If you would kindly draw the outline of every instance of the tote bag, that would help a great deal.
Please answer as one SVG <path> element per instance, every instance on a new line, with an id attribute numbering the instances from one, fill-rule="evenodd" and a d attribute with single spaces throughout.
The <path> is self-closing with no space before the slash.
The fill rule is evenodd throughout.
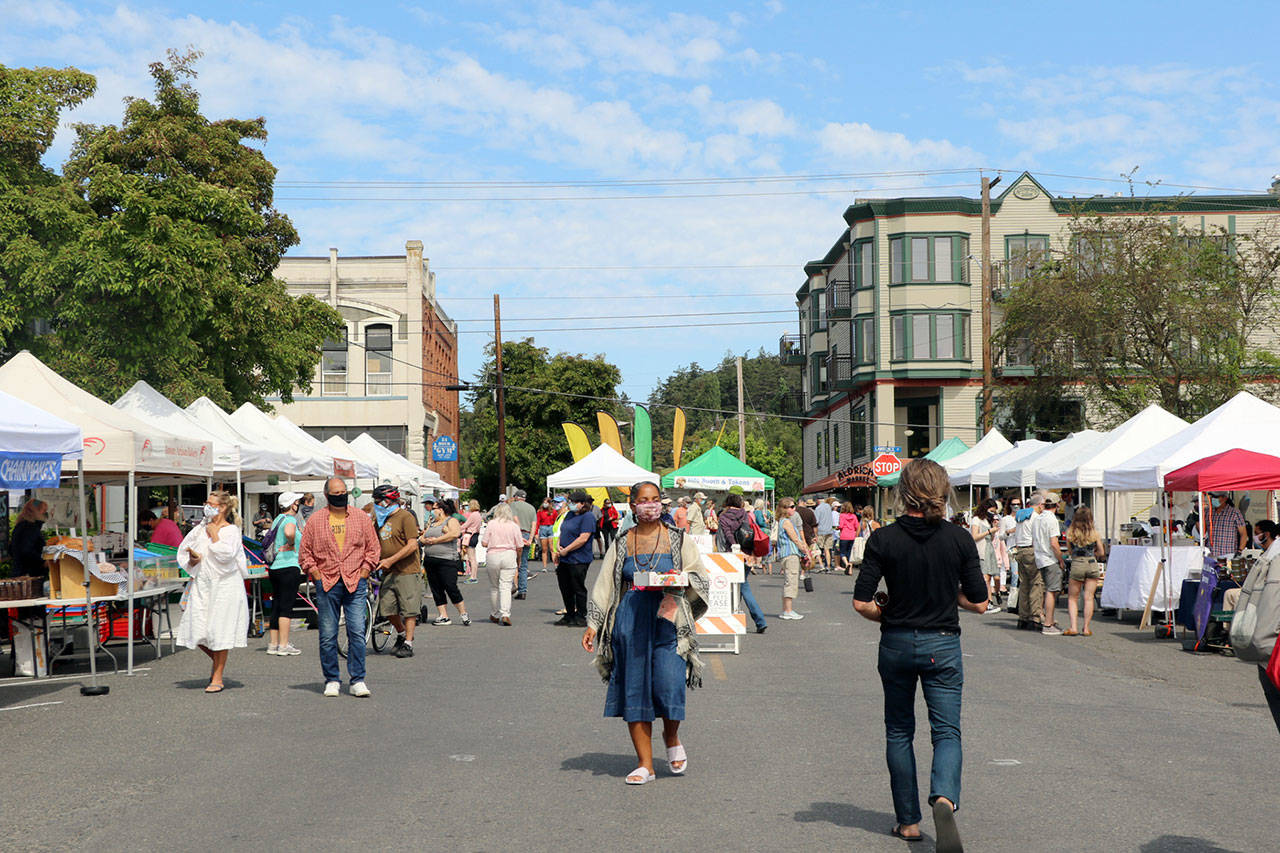
<path id="1" fill-rule="evenodd" d="M 1260 663 L 1270 657 L 1280 631 L 1280 572 L 1273 569 L 1272 561 L 1264 559 L 1257 562 L 1245 580 L 1230 629 L 1230 641 L 1237 658 L 1243 661 Z"/>

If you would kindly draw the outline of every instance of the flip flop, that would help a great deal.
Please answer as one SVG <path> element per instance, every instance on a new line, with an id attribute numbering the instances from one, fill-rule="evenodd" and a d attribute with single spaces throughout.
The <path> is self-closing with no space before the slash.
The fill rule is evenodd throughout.
<path id="1" fill-rule="evenodd" d="M 909 836 L 904 834 L 901 829 L 901 825 L 895 825 L 891 830 L 891 835 L 906 841 L 909 842 L 919 842 L 923 840 L 923 833 L 911 836 Z"/>
<path id="2" fill-rule="evenodd" d="M 639 767 L 626 776 L 625 784 L 634 786 L 643 785 L 656 779 L 656 775 L 643 767 Z"/>
<path id="3" fill-rule="evenodd" d="M 216 685 L 210 684 L 205 688 L 204 692 L 207 694 L 214 694 L 222 692 L 224 689 L 224 685 Z"/>
<path id="4" fill-rule="evenodd" d="M 963 853 L 963 848 L 954 814 L 954 808 L 948 803 L 939 798 L 932 804 L 936 836 L 935 847 L 936 853 Z"/>
<path id="5" fill-rule="evenodd" d="M 686 750 L 681 743 L 675 746 L 667 748 L 667 759 L 670 772 L 674 775 L 684 775 L 688 768 L 688 762 Z M 682 764 L 678 769 L 674 766 L 676 762 Z"/>

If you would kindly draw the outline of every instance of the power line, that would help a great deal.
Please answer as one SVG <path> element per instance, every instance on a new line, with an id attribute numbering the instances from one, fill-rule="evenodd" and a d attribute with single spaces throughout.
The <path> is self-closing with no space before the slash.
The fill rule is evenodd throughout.
<path id="1" fill-rule="evenodd" d="M 605 266 L 595 265 L 537 266 L 432 266 L 434 271 L 619 271 L 648 270 L 725 270 L 752 269 L 795 269 L 803 265 L 792 262 L 784 264 L 706 264 L 702 265 L 684 264 Z"/>
<path id="2" fill-rule="evenodd" d="M 275 182 L 277 186 L 308 187 L 363 187 L 468 188 L 556 188 L 634 186 L 673 186 L 825 181 L 896 177 L 917 177 L 963 173 L 977 171 L 976 167 L 950 169 L 886 171 L 722 177 L 608 179 L 546 180 L 479 179 L 458 181 L 408 180 L 319 180 L 283 179 Z"/>
<path id="3" fill-rule="evenodd" d="M 503 196 L 453 196 L 393 197 L 346 195 L 340 196 L 289 196 L 279 195 L 274 198 L 280 201 L 414 203 L 491 202 L 534 202 L 555 201 L 559 202 L 604 201 L 661 200 L 736 198 L 871 193 L 891 190 L 895 191 L 944 189 L 971 186 L 965 183 L 921 186 L 914 187 L 864 188 L 851 187 L 832 189 L 820 189 L 726 193 L 631 194 L 613 195 Z"/>
<path id="4" fill-rule="evenodd" d="M 642 319 L 649 318 L 726 316 L 739 315 L 796 314 L 795 307 L 787 309 L 780 309 L 741 311 L 717 311 L 711 314 L 705 312 L 615 315 L 559 316 L 525 317 L 511 318 L 510 323 L 541 321 L 573 322 L 581 320 Z M 492 317 L 455 319 L 455 322 L 483 322 L 492 323 Z"/>
<path id="5" fill-rule="evenodd" d="M 690 329 L 731 326 L 774 325 L 787 324 L 787 320 L 770 320 L 700 323 L 671 324 L 628 325 L 514 329 L 508 330 L 510 334 L 527 334 L 543 332 L 572 333 L 587 331 L 659 330 L 674 329 Z M 459 330 L 456 334 L 493 334 L 492 330 Z"/>

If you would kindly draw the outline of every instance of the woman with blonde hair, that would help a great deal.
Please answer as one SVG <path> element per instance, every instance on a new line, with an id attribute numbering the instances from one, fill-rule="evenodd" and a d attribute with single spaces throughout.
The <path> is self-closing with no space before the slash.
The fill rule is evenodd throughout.
<path id="1" fill-rule="evenodd" d="M 1078 633 L 1084 636 L 1092 636 L 1090 626 L 1095 606 L 1095 593 L 1102 572 L 1097 562 L 1105 557 L 1101 536 L 1094 526 L 1091 512 L 1086 506 L 1076 508 L 1072 522 L 1065 535 L 1071 558 L 1068 591 L 1068 609 L 1070 628 L 1063 632 L 1063 636 L 1077 636 L 1078 599 L 1083 588 L 1084 594 L 1084 608 L 1083 631 Z"/>
<path id="2" fill-rule="evenodd" d="M 491 607 L 490 622 L 511 627 L 511 604 L 520 551 L 529 544 L 508 503 L 500 503 L 494 508 L 491 520 L 485 528 L 482 539 L 486 552 L 486 569 L 491 586 Z"/>
<path id="3" fill-rule="evenodd" d="M 954 815 L 960 796 L 962 757 L 960 724 L 963 674 L 958 607 L 977 613 L 986 611 L 988 592 L 974 538 L 967 529 L 944 522 L 951 483 L 943 467 L 928 459 L 913 459 L 902 467 L 897 493 L 902 513 L 894 523 L 873 532 L 867 542 L 862 568 L 855 584 L 853 606 L 863 617 L 881 624 L 878 667 L 883 687 L 886 755 L 896 822 L 890 833 L 907 841 L 922 838 L 914 748 L 916 687 L 920 682 L 928 710 L 933 745 L 930 802 L 935 823 L 936 851 L 954 853 L 963 849 Z M 887 599 L 876 592 L 882 577 L 887 587 Z"/>
<path id="4" fill-rule="evenodd" d="M 222 489 L 210 493 L 203 508 L 203 518 L 185 537 L 176 554 L 179 565 L 191 576 L 186 597 L 187 603 L 177 630 L 176 642 L 184 647 L 201 649 L 212 660 L 212 671 L 206 693 L 220 693 L 224 688 L 223 676 L 230 648 L 247 646 L 248 606 L 244 583 L 248 575 L 236 498 Z"/>
<path id="5" fill-rule="evenodd" d="M 480 542 L 480 537 L 483 518 L 479 501 L 472 498 L 469 502 L 465 522 L 461 525 L 460 554 L 466 566 L 466 577 L 462 583 L 473 583 L 478 582 L 478 567 L 476 547 Z"/>

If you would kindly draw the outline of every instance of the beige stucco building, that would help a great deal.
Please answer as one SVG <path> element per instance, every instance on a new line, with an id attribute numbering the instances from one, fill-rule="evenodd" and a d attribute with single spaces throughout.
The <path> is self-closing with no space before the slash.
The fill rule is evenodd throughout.
<path id="1" fill-rule="evenodd" d="M 785 363 L 804 364 L 804 480 L 806 491 L 825 491 L 849 485 L 837 473 L 872 459 L 876 447 L 900 448 L 901 458 L 920 456 L 953 435 L 972 445 L 979 436 L 982 380 L 981 201 L 967 196 L 862 200 L 845 210 L 845 230 L 824 258 L 805 264 L 805 281 L 797 293 L 800 333 L 783 336 L 780 355 Z M 1230 233 L 1249 233 L 1280 212 L 1280 199 L 1275 192 L 1229 196 L 1063 198 L 1050 195 L 1034 177 L 1024 172 L 1004 185 L 991 201 L 994 324 L 998 324 L 1001 291 L 1017 284 L 1045 253 L 1064 250 L 1072 218 L 1077 215 L 1131 215 L 1160 209 L 1194 229 L 1218 226 Z M 1006 377 L 1031 368 L 999 356 L 994 368 Z"/>
<path id="2" fill-rule="evenodd" d="M 286 257 L 275 272 L 295 295 L 309 294 L 337 308 L 345 322 L 344 337 L 326 342 L 310 393 L 295 395 L 292 403 L 272 402 L 282 414 L 322 440 L 334 434 L 350 440 L 365 431 L 391 449 L 440 473 L 448 483 L 458 482 L 457 462 L 431 462 L 429 443 L 440 434 L 458 440 L 458 394 L 444 390 L 444 384 L 457 384 L 457 327 L 436 300 L 435 276 L 423 254 L 422 241 L 408 240 L 403 256 L 340 257 L 337 249 L 330 249 L 328 257 Z"/>

